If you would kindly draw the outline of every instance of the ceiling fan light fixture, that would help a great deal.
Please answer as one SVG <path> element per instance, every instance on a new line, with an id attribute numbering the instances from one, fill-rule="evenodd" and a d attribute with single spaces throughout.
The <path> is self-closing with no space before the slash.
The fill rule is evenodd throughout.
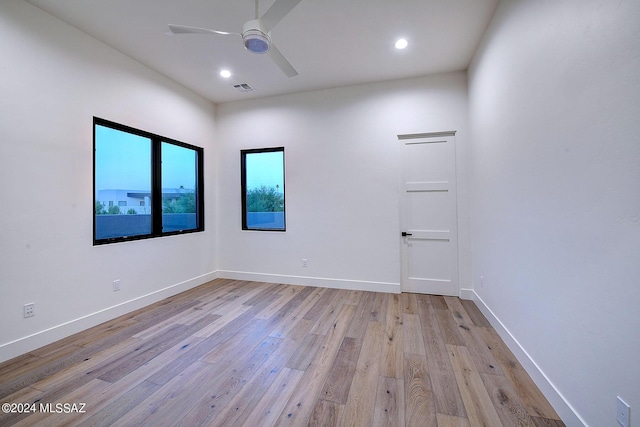
<path id="1" fill-rule="evenodd" d="M 408 46 L 408 42 L 406 39 L 402 38 L 396 41 L 394 45 L 396 49 L 397 49 L 401 50 L 406 48 Z"/>
<path id="2" fill-rule="evenodd" d="M 246 49 L 253 53 L 262 54 L 269 52 L 270 47 L 270 39 L 268 35 L 262 31 L 258 29 L 250 29 L 243 32 L 242 36 L 244 45 Z"/>
<path id="3" fill-rule="evenodd" d="M 394 43 L 395 48 L 401 50 L 405 48 L 409 45 L 409 41 L 408 43 L 407 39 L 398 39 L 397 41 L 396 39 L 395 45 Z"/>

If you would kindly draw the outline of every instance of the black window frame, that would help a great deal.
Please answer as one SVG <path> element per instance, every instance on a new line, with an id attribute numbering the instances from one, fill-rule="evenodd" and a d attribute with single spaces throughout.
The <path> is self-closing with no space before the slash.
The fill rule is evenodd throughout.
<path id="1" fill-rule="evenodd" d="M 280 147 L 259 148 L 251 149 L 245 149 L 241 150 L 241 183 L 242 227 L 242 231 L 263 231 L 286 232 L 286 169 L 285 165 L 286 161 L 285 156 L 285 146 Z M 283 228 L 263 228 L 249 227 L 247 223 L 247 204 L 246 161 L 246 154 L 270 153 L 271 152 L 282 152 L 283 159 L 282 164 L 282 168 L 283 186 L 282 190 L 283 198 Z"/>
<path id="2" fill-rule="evenodd" d="M 160 237 L 201 232 L 205 230 L 204 211 L 204 148 L 189 144 L 170 138 L 155 134 L 94 116 L 93 121 L 93 240 L 93 246 L 122 242 L 141 240 Z M 143 137 L 151 140 L 151 229 L 151 233 L 131 236 L 112 237 L 96 239 L 96 222 L 95 203 L 97 199 L 96 184 L 96 126 L 101 126 Z M 195 190 L 196 202 L 196 228 L 192 228 L 183 230 L 163 231 L 162 214 L 163 205 L 162 194 L 162 165 L 161 150 L 162 142 L 193 150 L 197 153 L 196 168 L 196 186 Z"/>

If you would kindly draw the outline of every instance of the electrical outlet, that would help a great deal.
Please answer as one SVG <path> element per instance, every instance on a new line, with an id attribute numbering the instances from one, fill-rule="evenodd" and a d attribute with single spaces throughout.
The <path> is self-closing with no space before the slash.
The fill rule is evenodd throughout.
<path id="1" fill-rule="evenodd" d="M 484 277 L 482 274 L 480 277 L 480 287 L 483 288 L 484 288 Z"/>
<path id="2" fill-rule="evenodd" d="M 616 418 L 620 426 L 625 427 L 630 427 L 630 406 L 619 396 L 617 396 L 617 413 Z"/>
<path id="3" fill-rule="evenodd" d="M 302 259 L 302 267 L 304 268 L 308 267 L 308 260 L 306 259 Z"/>
<path id="4" fill-rule="evenodd" d="M 115 292 L 120 290 L 120 279 L 118 279 L 113 281 L 113 291 Z"/>
<path id="5" fill-rule="evenodd" d="M 35 303 L 29 303 L 24 305 L 24 317 L 26 318 L 35 316 Z"/>

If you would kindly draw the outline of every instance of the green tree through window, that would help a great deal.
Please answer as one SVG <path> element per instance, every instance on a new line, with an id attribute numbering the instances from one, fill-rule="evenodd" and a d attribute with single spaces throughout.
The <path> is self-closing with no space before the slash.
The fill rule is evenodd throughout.
<path id="1" fill-rule="evenodd" d="M 247 212 L 284 212 L 284 195 L 278 191 L 280 186 L 268 187 L 264 185 L 260 187 L 247 190 Z"/>
<path id="2" fill-rule="evenodd" d="M 285 231 L 285 210 L 284 147 L 246 150 L 241 150 L 241 176 L 242 198 L 242 229 L 247 230 L 260 230 Z"/>

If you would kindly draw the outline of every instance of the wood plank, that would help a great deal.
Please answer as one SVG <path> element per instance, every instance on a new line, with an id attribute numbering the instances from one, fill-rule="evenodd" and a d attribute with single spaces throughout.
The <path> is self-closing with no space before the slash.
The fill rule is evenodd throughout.
<path id="1" fill-rule="evenodd" d="M 492 329 L 484 329 L 480 328 L 475 332 L 486 342 L 487 348 L 491 351 L 501 368 L 504 375 L 509 381 L 520 400 L 526 408 L 529 415 L 545 419 L 557 420 L 561 419 L 537 387 L 531 378 L 496 332 Z"/>
<path id="2" fill-rule="evenodd" d="M 247 299 L 246 297 L 242 303 L 246 305 L 252 306 L 260 304 L 266 298 L 271 298 L 273 295 L 275 290 L 281 286 L 276 283 L 261 282 L 260 287 L 261 291 L 255 294 L 251 297 Z"/>
<path id="3" fill-rule="evenodd" d="M 447 310 L 448 308 L 445 298 L 445 297 L 438 295 L 430 295 L 428 296 L 429 302 L 430 304 L 433 309 Z"/>
<path id="4" fill-rule="evenodd" d="M 321 346 L 324 344 L 324 335 L 313 334 L 310 330 L 310 334 L 305 339 L 295 352 L 289 359 L 285 366 L 292 369 L 296 369 L 300 371 L 305 371 L 311 364 Z"/>
<path id="5" fill-rule="evenodd" d="M 415 314 L 408 314 L 404 313 L 403 318 L 402 332 L 404 347 L 404 354 L 413 354 L 425 356 L 426 352 L 420 320 L 419 316 Z"/>
<path id="6" fill-rule="evenodd" d="M 327 427 L 338 426 L 344 410 L 344 405 L 330 401 L 320 399 L 315 407 L 308 424 L 307 427 Z"/>
<path id="7" fill-rule="evenodd" d="M 43 362 L 43 358 L 35 355 L 31 353 L 27 353 L 22 356 L 11 359 L 0 365 L 0 384 L 6 383 L 36 368 L 39 364 L 46 363 L 51 363 L 48 361 Z M 71 345 L 67 346 L 71 348 L 75 351 L 76 346 Z M 0 393 L 2 393 L 2 389 L 0 389 Z"/>
<path id="8" fill-rule="evenodd" d="M 379 293 L 375 293 L 373 306 L 371 311 L 369 320 L 384 323 L 386 320 L 387 298 L 389 294 Z"/>
<path id="9" fill-rule="evenodd" d="M 437 413 L 437 423 L 438 427 L 471 427 L 467 418 L 448 415 Z"/>
<path id="10" fill-rule="evenodd" d="M 207 326 L 196 332 L 194 335 L 198 337 L 204 338 L 209 337 L 219 331 L 239 317 L 246 312 L 251 309 L 251 306 L 243 305 L 241 304 L 225 310 L 225 314 L 213 313 L 219 316 L 221 316 L 214 320 Z"/>
<path id="11" fill-rule="evenodd" d="M 338 290 L 334 289 L 327 289 L 320 298 L 316 300 L 312 307 L 305 313 L 304 318 L 317 321 L 323 314 L 332 303 L 338 294 Z"/>
<path id="12" fill-rule="evenodd" d="M 525 427 L 530 426 L 532 422 L 525 408 L 506 378 L 502 376 L 484 374 L 480 374 L 486 389 L 501 420 L 503 425 L 508 426 L 518 426 Z"/>
<path id="13" fill-rule="evenodd" d="M 149 340 L 143 340 L 138 347 L 128 354 L 113 359 L 111 363 L 103 364 L 98 368 L 93 370 L 92 374 L 101 379 L 108 382 L 114 382 L 147 363 L 185 338 L 193 334 L 193 331 L 199 331 L 202 325 L 210 322 L 206 318 L 197 323 L 190 326 L 176 324 L 170 328 L 164 333 L 156 336 Z"/>
<path id="14" fill-rule="evenodd" d="M 469 352 L 466 347 L 447 345 L 452 366 L 465 406 L 466 412 L 471 425 L 486 426 L 502 426 L 501 420 L 495 409 L 482 380 Z"/>
<path id="15" fill-rule="evenodd" d="M 433 311 L 437 325 L 441 333 L 441 336 L 445 343 L 445 344 L 458 345 L 463 346 L 464 342 L 460 334 L 458 326 L 454 320 L 452 314 L 449 310 L 434 309 Z"/>
<path id="16" fill-rule="evenodd" d="M 350 388 L 341 423 L 344 426 L 367 426 L 373 423 L 375 403 L 376 403 L 376 391 L 380 367 L 379 349 L 381 348 L 384 335 L 384 326 L 379 321 L 370 321 L 364 336 L 363 342 L 356 366 L 356 371 Z"/>
<path id="17" fill-rule="evenodd" d="M 277 423 L 283 425 L 302 425 L 307 423 L 319 397 L 323 383 L 326 378 L 338 352 L 341 343 L 356 311 L 356 307 L 351 305 L 343 305 L 334 325 L 325 337 L 325 342 L 319 351 L 318 355 L 307 369 L 278 418 Z"/>
<path id="18" fill-rule="evenodd" d="M 202 426 L 267 424 L 288 425 L 436 425 L 442 426 L 501 425 L 564 425 L 505 344 L 471 303 L 450 297 L 415 294 L 389 294 L 217 279 L 0 364 L 0 396 L 4 402 L 63 402 L 73 399 L 85 399 L 90 412 L 79 418 L 28 414 L 0 414 L 0 425 L 173 425 L 177 423 Z M 483 366 L 495 362 L 497 375 Z"/>
<path id="19" fill-rule="evenodd" d="M 135 331 L 140 331 L 145 329 L 150 325 L 126 316 L 118 319 L 102 323 L 90 329 L 68 337 L 62 340 L 61 345 L 74 345 L 82 347 L 90 347 L 99 351 L 107 348 L 121 337 L 125 336 L 129 337 Z M 37 354 L 49 353 L 51 348 L 57 345 L 57 343 L 54 343 L 32 352 L 32 354 Z"/>
<path id="20" fill-rule="evenodd" d="M 402 379 L 404 376 L 404 358 L 403 317 L 401 299 L 401 295 L 393 294 L 388 297 L 388 303 L 386 320 L 385 324 L 383 345 L 381 351 L 382 359 L 380 368 L 380 375 L 393 378 Z"/>
<path id="21" fill-rule="evenodd" d="M 214 420 L 213 425 L 227 426 L 228 425 L 241 425 L 250 414 L 251 411 L 264 396 L 284 367 L 286 362 L 304 339 L 312 326 L 313 322 L 306 319 L 302 319 L 297 322 L 296 327 L 283 339 L 275 350 L 271 355 L 264 363 L 259 371 L 247 382 L 238 391 L 229 403 L 225 406 Z"/>
<path id="22" fill-rule="evenodd" d="M 405 425 L 420 427 L 437 426 L 435 402 L 434 401 L 427 368 L 427 362 L 424 356 L 413 354 L 405 354 L 405 378 L 404 382 L 405 388 Z"/>
<path id="23" fill-rule="evenodd" d="M 328 301 L 324 309 L 317 318 L 314 326 L 311 331 L 311 333 L 325 335 L 332 326 L 343 304 L 343 299 L 339 298 L 341 292 L 337 291 L 334 294 L 334 298 Z M 309 318 L 306 315 L 305 318 Z"/>
<path id="24" fill-rule="evenodd" d="M 1 403 L 32 403 L 37 402 L 42 393 L 43 392 L 30 387 L 25 387 L 10 395 L 3 398 Z M 12 426 L 18 422 L 19 420 L 24 418 L 28 415 L 17 413 L 5 413 L 4 411 L 0 411 L 0 426 Z"/>
<path id="25" fill-rule="evenodd" d="M 188 404 L 195 400 L 193 408 L 184 415 L 181 420 L 185 425 L 210 424 L 215 424 L 216 418 L 220 415 L 236 393 L 259 372 L 263 369 L 263 365 L 268 361 L 278 348 L 283 339 L 267 337 L 263 342 L 245 356 L 238 358 L 229 364 L 219 363 L 212 364 L 212 370 L 221 370 L 222 374 L 217 383 L 209 386 L 209 395 L 204 395 L 199 399 L 187 399 Z"/>
<path id="26" fill-rule="evenodd" d="M 461 304 L 459 298 L 449 297 L 444 297 L 447 304 L 453 314 L 454 321 L 458 326 L 458 331 L 462 340 L 472 357 L 474 363 L 479 372 L 495 375 L 503 375 L 502 369 L 477 330 L 482 329 L 486 329 L 475 326 Z"/>
<path id="27" fill-rule="evenodd" d="M 121 418 L 136 407 L 144 400 L 153 394 L 160 386 L 147 382 L 143 381 L 136 386 L 130 389 L 125 393 L 119 393 L 117 398 L 112 400 L 105 406 L 98 411 L 94 410 L 92 405 L 90 417 L 85 417 L 76 425 L 80 427 L 91 426 L 108 426 L 113 425 Z"/>
<path id="28" fill-rule="evenodd" d="M 402 293 L 401 296 L 402 299 L 403 313 L 408 314 L 417 314 L 418 312 L 419 299 L 423 296 L 412 293 Z"/>
<path id="29" fill-rule="evenodd" d="M 88 395 L 84 397 L 89 403 L 91 410 L 90 414 L 93 415 L 109 406 L 117 409 L 118 417 L 122 416 L 125 411 L 121 411 L 125 404 L 136 395 L 144 390 L 149 390 L 143 395 L 147 396 L 159 388 L 159 385 L 148 382 L 146 379 L 149 375 L 160 370 L 173 358 L 180 357 L 188 346 L 199 339 L 194 337 L 190 336 L 184 340 L 142 366 L 113 383 L 108 385 L 95 396 Z M 112 412 L 108 410 L 99 417 L 114 419 L 117 417 L 106 414 Z M 131 396 L 122 396 L 132 394 Z M 97 425 L 91 423 L 88 425 Z"/>
<path id="30" fill-rule="evenodd" d="M 197 422 L 206 423 L 209 418 L 213 418 L 219 414 L 224 406 L 240 385 L 255 373 L 261 365 L 277 347 L 281 340 L 269 337 L 254 349 L 246 352 L 238 357 L 233 364 L 213 364 L 202 362 L 191 365 L 197 367 L 194 372 L 191 367 L 181 375 L 177 376 L 161 387 L 153 394 L 153 399 L 144 402 L 132 412 L 134 416 L 128 415 L 122 421 L 128 425 L 162 425 L 164 421 L 177 412 L 182 412 L 181 421 L 185 425 L 193 425 Z"/>
<path id="31" fill-rule="evenodd" d="M 27 371 L 9 381 L 0 384 L 0 398 L 9 395 L 25 387 L 28 387 L 36 382 L 62 371 L 79 363 L 93 354 L 93 350 L 85 348 L 80 348 L 76 351 L 68 354 L 67 357 L 46 361 L 37 362 L 34 366 L 33 370 Z M 87 382 L 92 378 L 89 378 L 85 381 Z M 6 373 L 2 376 L 8 376 Z"/>
<path id="32" fill-rule="evenodd" d="M 211 370 L 211 364 L 197 361 L 189 365 L 181 375 L 174 377 L 167 383 L 158 387 L 157 391 L 130 410 L 118 418 L 117 425 L 127 426 L 140 425 L 163 425 L 153 418 L 158 411 L 162 412 L 162 416 L 168 419 L 172 419 L 172 414 L 180 413 L 180 419 L 184 415 L 185 411 L 191 409 L 191 405 L 180 408 L 183 403 L 180 399 L 177 404 L 174 397 L 187 395 L 196 396 L 208 395 L 210 389 L 203 386 L 205 384 L 209 385 L 218 383 L 220 372 Z"/>
<path id="33" fill-rule="evenodd" d="M 278 327 L 277 327 L 271 332 L 270 336 L 282 338 L 286 336 L 299 320 L 304 319 L 304 316 L 322 296 L 326 291 L 326 289 L 317 288 L 308 294 L 302 292 L 289 302 L 296 301 L 298 304 L 294 307 L 288 307 L 288 304 L 284 306 L 278 313 L 282 316 Z M 297 301 L 301 295 L 305 297 L 302 301 Z"/>
<path id="34" fill-rule="evenodd" d="M 246 329 L 247 325 L 251 324 L 256 313 L 261 311 L 264 307 L 258 306 L 254 306 L 221 329 L 209 337 L 201 340 L 194 345 L 189 346 L 184 354 L 167 365 L 163 370 L 158 372 L 147 379 L 157 384 L 164 384 L 176 376 L 179 375 L 192 364 L 204 357 L 215 349 L 225 345 L 228 341 L 237 339 L 238 337 L 249 333 Z M 199 330 L 198 326 L 194 325 L 193 330 Z M 271 301 L 264 301 L 263 304 L 268 305 Z M 272 297 L 276 298 L 275 293 Z"/>
<path id="35" fill-rule="evenodd" d="M 290 301 L 304 288 L 299 286 L 286 286 L 285 290 L 280 290 L 280 297 L 274 301 L 268 306 L 264 308 L 261 312 L 256 315 L 256 319 L 268 319 L 274 315 L 286 304 Z"/>
<path id="36" fill-rule="evenodd" d="M 357 307 L 356 313 L 346 335 L 352 338 L 363 338 L 365 332 L 373 310 L 374 310 L 375 294 L 374 292 L 364 292 L 362 296 L 361 302 Z"/>
<path id="37" fill-rule="evenodd" d="M 342 290 L 341 295 L 344 299 L 344 304 L 347 304 L 357 306 L 360 304 L 362 298 L 365 293 L 365 291 L 360 291 Z"/>
<path id="38" fill-rule="evenodd" d="M 380 376 L 378 381 L 376 402 L 374 412 L 373 426 L 380 427 L 392 427 L 405 425 L 405 416 L 404 381 L 399 379 Z"/>
<path id="39" fill-rule="evenodd" d="M 545 418 L 537 417 L 531 417 L 532 425 L 535 427 L 565 427 L 565 425 L 561 420 L 557 420 Z"/>
<path id="40" fill-rule="evenodd" d="M 362 345 L 362 339 L 358 339 L 349 337 L 345 337 L 342 342 L 327 379 L 322 390 L 322 400 L 343 404 L 347 401 L 348 395 L 356 369 L 357 362 Z"/>
<path id="41" fill-rule="evenodd" d="M 302 317 L 310 307 L 313 303 L 307 303 L 306 311 L 301 312 L 299 308 L 301 304 L 305 301 L 309 301 L 309 298 L 313 298 L 315 303 L 315 299 L 320 297 L 325 290 L 321 289 L 322 288 L 305 287 L 290 300 L 280 308 L 277 313 L 281 314 L 283 318 L 286 315 L 291 314 L 295 312 L 300 313 Z"/>
<path id="42" fill-rule="evenodd" d="M 54 410 L 56 403 L 67 403 L 71 405 L 76 404 L 76 409 L 86 411 L 83 413 L 78 412 L 66 413 L 52 413 L 39 410 L 40 406 L 38 401 L 38 410 L 15 424 L 16 427 L 36 427 L 40 426 L 44 427 L 68 425 L 74 422 L 79 422 L 87 418 L 87 413 L 91 412 L 91 407 L 86 405 L 87 400 L 85 396 L 93 394 L 96 390 L 100 390 L 109 384 L 99 380 L 95 379 L 90 381 L 81 387 L 71 391 L 70 393 L 63 397 L 58 402 L 43 402 L 46 407 L 47 403 L 52 403 L 52 409 L 48 411 Z"/>
<path id="43" fill-rule="evenodd" d="M 303 376 L 303 372 L 295 369 L 284 368 L 262 398 L 253 409 L 242 425 L 247 427 L 262 426 L 266 427 L 275 425 L 278 417 L 298 384 Z"/>
<path id="44" fill-rule="evenodd" d="M 460 303 L 475 326 L 482 327 L 490 328 L 492 326 L 476 305 L 474 301 L 468 300 L 464 300 L 460 299 Z"/>
<path id="45" fill-rule="evenodd" d="M 455 416 L 466 417 L 466 413 L 462 399 L 449 358 L 448 351 L 446 347 L 446 343 L 438 326 L 434 310 L 430 304 L 421 304 L 419 307 L 420 317 L 427 357 L 427 362 L 430 375 L 431 384 L 436 404 L 436 409 L 438 413 Z"/>
<path id="46" fill-rule="evenodd" d="M 115 358 L 120 357 L 131 352 L 140 345 L 141 341 L 135 338 L 129 338 L 115 346 L 97 353 L 70 367 L 65 369 L 34 383 L 33 387 L 41 391 L 46 391 L 54 389 L 75 377 L 95 370 L 97 366 L 101 366 L 107 364 L 111 360 Z"/>
<path id="47" fill-rule="evenodd" d="M 237 354 L 243 354 L 259 345 L 267 336 L 270 330 L 273 326 L 273 320 L 254 319 L 247 322 L 244 326 L 241 331 L 216 345 L 211 351 L 201 356 L 200 360 L 210 363 L 234 363 Z"/>

